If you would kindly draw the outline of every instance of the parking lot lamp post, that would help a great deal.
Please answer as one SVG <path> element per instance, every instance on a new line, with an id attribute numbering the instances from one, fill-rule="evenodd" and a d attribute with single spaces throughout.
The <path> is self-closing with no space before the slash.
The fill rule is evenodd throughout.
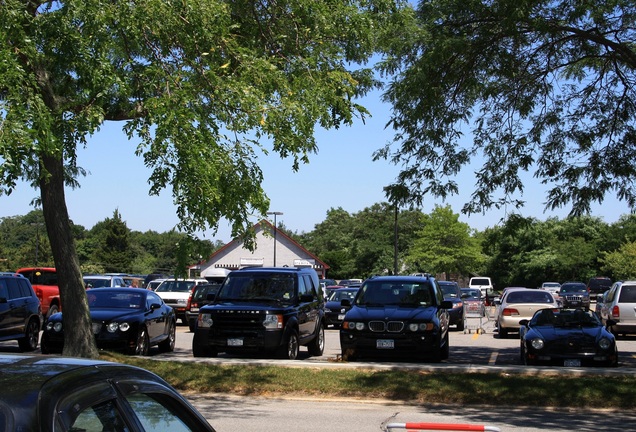
<path id="1" fill-rule="evenodd" d="M 274 211 L 272 212 L 267 212 L 268 215 L 273 215 L 274 217 L 274 239 L 273 260 L 273 266 L 276 267 L 276 253 L 277 233 L 277 229 L 278 231 L 277 224 L 277 216 L 279 215 L 283 215 L 283 213 L 281 212 Z"/>

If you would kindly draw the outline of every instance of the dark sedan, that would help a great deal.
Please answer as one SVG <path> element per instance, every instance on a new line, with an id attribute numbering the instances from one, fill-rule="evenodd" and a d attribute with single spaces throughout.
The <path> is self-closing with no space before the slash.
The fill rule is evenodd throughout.
<path id="1" fill-rule="evenodd" d="M 450 325 L 456 325 L 458 331 L 463 331 L 465 327 L 465 310 L 464 303 L 462 299 L 462 293 L 457 282 L 449 281 L 437 281 L 443 293 L 444 299 L 452 302 L 452 307 L 448 311 L 449 313 Z"/>
<path id="2" fill-rule="evenodd" d="M 327 325 L 331 325 L 335 327 L 340 327 L 344 319 L 346 312 L 351 308 L 350 304 L 353 300 L 359 289 L 360 288 L 342 288 L 333 292 L 325 304 L 325 322 Z M 341 302 L 346 299 L 350 303 L 343 305 Z"/>
<path id="3" fill-rule="evenodd" d="M 615 367 L 618 363 L 618 355 L 615 337 L 601 322 L 596 314 L 592 311 L 581 309 L 543 309 L 537 311 L 530 320 L 521 320 L 520 335 L 521 344 L 520 349 L 520 357 L 522 362 L 527 365 L 531 365 L 543 363 L 575 367 L 595 364 Z"/>
<path id="4" fill-rule="evenodd" d="M 0 431 L 121 431 L 136 432 L 183 431 L 214 432 L 213 428 L 194 407 L 162 378 L 144 369 L 118 363 L 75 358 L 1 354 L 0 384 L 3 390 L 0 394 Z"/>
<path id="5" fill-rule="evenodd" d="M 157 345 L 162 352 L 169 352 L 174 351 L 176 331 L 176 321 L 174 309 L 167 306 L 157 294 L 152 291 L 138 288 L 98 288 L 87 291 L 88 300 L 94 335 L 99 349 L 123 351 L 133 355 L 148 355 L 150 347 Z M 44 328 L 41 344 L 42 353 L 62 353 L 64 338 L 63 313 L 58 313 L 49 317 Z"/>
<path id="6" fill-rule="evenodd" d="M 429 359 L 435 362 L 447 359 L 449 354 L 449 322 L 448 309 L 452 309 L 452 303 L 443 299 L 443 295 L 434 278 L 414 276 L 381 276 L 368 279 L 364 282 L 349 311 L 346 315 L 340 331 L 340 341 L 342 356 L 345 360 L 352 360 L 359 356 L 379 357 L 386 356 L 403 359 L 408 358 Z"/>

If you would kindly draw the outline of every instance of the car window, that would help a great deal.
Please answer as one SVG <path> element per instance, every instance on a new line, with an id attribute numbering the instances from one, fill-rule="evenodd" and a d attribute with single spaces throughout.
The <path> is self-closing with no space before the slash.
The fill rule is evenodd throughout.
<path id="1" fill-rule="evenodd" d="M 620 292 L 619 302 L 624 303 L 636 303 L 636 286 L 624 285 L 623 285 Z"/>
<path id="2" fill-rule="evenodd" d="M 505 299 L 506 303 L 553 303 L 554 299 L 550 293 L 543 291 L 512 291 L 508 293 Z"/>
<path id="3" fill-rule="evenodd" d="M 126 424 L 122 415 L 119 411 L 115 400 L 108 400 L 91 406 L 80 412 L 75 421 L 69 430 L 71 432 L 75 431 L 90 432 L 101 432 L 105 431 L 114 432 L 127 432 L 131 430 Z"/>
<path id="4" fill-rule="evenodd" d="M 13 278 L 8 278 L 7 280 L 6 278 L 8 293 L 8 299 L 18 299 L 23 297 L 22 292 L 18 283 L 17 279 Z"/>
<path id="5" fill-rule="evenodd" d="M 180 418 L 168 403 L 163 404 L 160 397 L 151 397 L 151 395 L 140 393 L 135 393 L 127 396 L 128 401 L 146 432 L 151 432 L 155 431 L 160 432 L 168 431 L 173 432 L 185 432 L 193 430 L 187 424 L 185 420 Z"/>
<path id="6" fill-rule="evenodd" d="M 374 282 L 372 281 L 365 284 L 362 288 L 361 294 L 357 297 L 356 304 L 364 306 L 382 306 L 389 305 L 412 306 L 429 306 L 434 303 L 433 294 L 430 284 L 426 283 L 403 283 L 387 281 L 385 282 Z"/>
<path id="7" fill-rule="evenodd" d="M 0 279 L 0 298 L 7 300 L 8 300 L 8 290 L 7 286 L 6 279 Z"/>
<path id="8" fill-rule="evenodd" d="M 156 292 L 187 292 L 191 291 L 196 282 L 192 281 L 183 281 L 167 280 L 160 284 L 157 288 Z"/>

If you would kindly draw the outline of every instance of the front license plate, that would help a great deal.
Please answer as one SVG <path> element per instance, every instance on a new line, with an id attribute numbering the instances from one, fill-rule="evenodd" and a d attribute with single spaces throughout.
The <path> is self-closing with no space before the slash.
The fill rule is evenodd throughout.
<path id="1" fill-rule="evenodd" d="M 394 349 L 394 340 L 377 340 L 376 343 L 376 348 L 379 349 Z"/>
<path id="2" fill-rule="evenodd" d="M 341 321 L 343 321 L 345 316 L 344 314 L 339 314 L 338 316 L 338 320 Z"/>
<path id="3" fill-rule="evenodd" d="M 241 338 L 229 338 L 227 342 L 227 345 L 230 346 L 243 346 L 243 339 Z"/>
<path id="4" fill-rule="evenodd" d="M 199 308 L 197 307 L 191 307 L 190 312 L 198 312 L 199 310 Z"/>
<path id="5" fill-rule="evenodd" d="M 564 360 L 564 366 L 567 367 L 580 367 L 581 365 L 581 361 L 578 359 L 568 359 Z"/>

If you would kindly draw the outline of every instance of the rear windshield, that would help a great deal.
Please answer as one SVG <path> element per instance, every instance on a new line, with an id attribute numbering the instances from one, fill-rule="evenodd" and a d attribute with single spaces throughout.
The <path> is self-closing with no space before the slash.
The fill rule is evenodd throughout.
<path id="1" fill-rule="evenodd" d="M 623 285 L 620 292 L 619 302 L 624 303 L 636 303 L 636 286 L 627 286 Z"/>
<path id="2" fill-rule="evenodd" d="M 490 285 L 491 283 L 489 279 L 483 278 L 472 278 L 470 282 L 471 285 Z"/>
<path id="3" fill-rule="evenodd" d="M 508 303 L 553 303 L 553 298 L 551 294 L 547 292 L 543 291 L 513 291 L 508 294 L 505 301 Z"/>
<path id="4" fill-rule="evenodd" d="M 32 285 L 57 286 L 58 282 L 57 274 L 54 272 L 43 270 L 37 269 L 39 270 L 28 270 L 20 271 L 21 274 L 26 277 L 30 281 Z"/>

